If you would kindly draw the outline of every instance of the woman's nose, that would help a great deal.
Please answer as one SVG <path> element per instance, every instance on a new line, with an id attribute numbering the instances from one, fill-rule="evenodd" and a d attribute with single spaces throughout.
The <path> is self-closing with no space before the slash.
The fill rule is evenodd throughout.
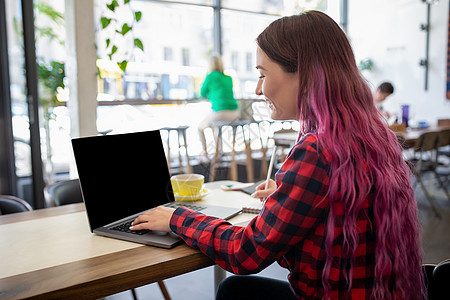
<path id="1" fill-rule="evenodd" d="M 258 82 L 255 90 L 255 94 L 258 95 L 262 95 L 262 93 L 261 84 L 259 80 Z"/>

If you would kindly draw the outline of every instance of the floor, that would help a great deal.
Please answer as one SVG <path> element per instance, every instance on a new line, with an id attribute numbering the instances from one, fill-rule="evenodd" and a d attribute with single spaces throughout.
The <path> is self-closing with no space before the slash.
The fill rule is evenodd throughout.
<path id="1" fill-rule="evenodd" d="M 431 186 L 432 194 L 434 197 L 442 217 L 438 219 L 431 209 L 430 205 L 419 185 L 415 189 L 418 203 L 419 213 L 419 218 L 422 225 L 423 232 L 422 237 L 425 263 L 437 263 L 447 258 L 450 258 L 450 234 L 448 234 L 450 226 L 450 202 L 441 189 Z M 213 267 L 209 267 L 200 270 L 165 280 L 166 286 L 172 299 L 182 299 L 209 300 L 214 299 Z M 147 299 L 164 300 L 162 294 L 157 284 L 152 284 L 135 289 L 139 299 Z M 287 275 L 287 271 L 274 263 L 258 275 L 271 277 L 286 280 Z M 133 299 L 130 290 L 104 298 L 108 300 L 124 300 Z M 450 184 L 447 185 L 450 190 Z"/>

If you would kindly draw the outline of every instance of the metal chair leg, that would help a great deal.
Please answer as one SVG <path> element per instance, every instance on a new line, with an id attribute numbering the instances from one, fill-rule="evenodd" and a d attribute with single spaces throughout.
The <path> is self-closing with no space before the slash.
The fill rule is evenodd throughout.
<path id="1" fill-rule="evenodd" d="M 440 186 L 444 191 L 448 199 L 450 200 L 450 195 L 448 190 L 445 185 L 441 179 L 439 175 L 435 170 L 434 173 L 436 177 L 436 179 L 437 179 Z"/>
<path id="2" fill-rule="evenodd" d="M 433 197 L 430 195 L 420 175 L 416 173 L 416 177 L 420 184 L 424 192 L 426 197 L 429 201 L 431 206 L 437 217 L 441 218 L 441 216 L 436 206 L 436 204 Z"/>

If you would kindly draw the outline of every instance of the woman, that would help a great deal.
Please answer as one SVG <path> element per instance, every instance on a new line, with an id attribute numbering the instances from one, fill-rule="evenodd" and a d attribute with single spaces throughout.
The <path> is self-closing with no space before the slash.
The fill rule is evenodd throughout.
<path id="1" fill-rule="evenodd" d="M 210 72 L 206 77 L 201 89 L 201 96 L 204 98 L 208 98 L 212 105 L 212 112 L 209 114 L 199 123 L 198 127 L 199 135 L 205 152 L 207 155 L 206 141 L 204 131 L 206 128 L 211 127 L 212 121 L 222 121 L 231 122 L 237 120 L 239 117 L 238 105 L 236 100 L 233 95 L 233 82 L 231 77 L 224 74 L 223 64 L 220 56 L 216 55 L 212 55 L 210 61 Z"/>
<path id="2" fill-rule="evenodd" d="M 222 267 L 236 274 L 257 273 L 275 261 L 289 269 L 289 285 L 256 276 L 230 276 L 222 283 L 216 299 L 241 299 L 237 296 L 245 290 L 256 299 L 269 299 L 273 290 L 285 299 L 422 299 L 424 284 L 421 269 L 420 228 L 414 194 L 409 181 L 409 170 L 402 158 L 400 147 L 395 136 L 381 121 L 369 88 L 357 68 L 350 44 L 340 27 L 330 18 L 321 12 L 311 11 L 276 20 L 257 37 L 257 68 L 261 74 L 255 93 L 265 96 L 275 120 L 300 120 L 301 131 L 298 141 L 267 190 L 261 185 L 255 197 L 267 198 L 263 210 L 245 227 L 232 226 L 222 220 L 202 215 L 183 208 L 172 210 L 160 207 L 137 218 L 132 229 L 174 230 L 189 245 L 198 248 Z"/>

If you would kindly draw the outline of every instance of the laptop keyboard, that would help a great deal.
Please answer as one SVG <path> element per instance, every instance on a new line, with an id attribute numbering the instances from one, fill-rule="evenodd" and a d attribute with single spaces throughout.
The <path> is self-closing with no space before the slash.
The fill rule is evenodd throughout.
<path id="1" fill-rule="evenodd" d="M 129 228 L 134 220 L 130 220 L 110 228 L 112 230 L 120 231 L 122 232 L 131 233 L 135 234 L 142 235 L 150 231 L 151 230 L 130 230 Z M 177 208 L 181 206 L 183 206 L 195 211 L 200 211 L 206 208 L 207 207 L 196 204 L 188 204 L 184 203 L 182 204 L 174 202 L 172 202 L 164 205 L 164 206 L 172 208 Z"/>
<path id="2" fill-rule="evenodd" d="M 115 230 L 123 232 L 136 234 L 141 235 L 146 233 L 150 231 L 151 230 L 130 230 L 129 227 L 130 227 L 133 220 L 120 224 L 110 228 L 111 230 Z"/>
<path id="3" fill-rule="evenodd" d="M 176 208 L 175 209 L 181 206 L 188 208 L 195 211 L 200 211 L 206 208 L 206 206 L 203 206 L 199 204 L 180 203 L 175 202 L 172 202 L 164 204 L 164 206 L 172 208 Z"/>

